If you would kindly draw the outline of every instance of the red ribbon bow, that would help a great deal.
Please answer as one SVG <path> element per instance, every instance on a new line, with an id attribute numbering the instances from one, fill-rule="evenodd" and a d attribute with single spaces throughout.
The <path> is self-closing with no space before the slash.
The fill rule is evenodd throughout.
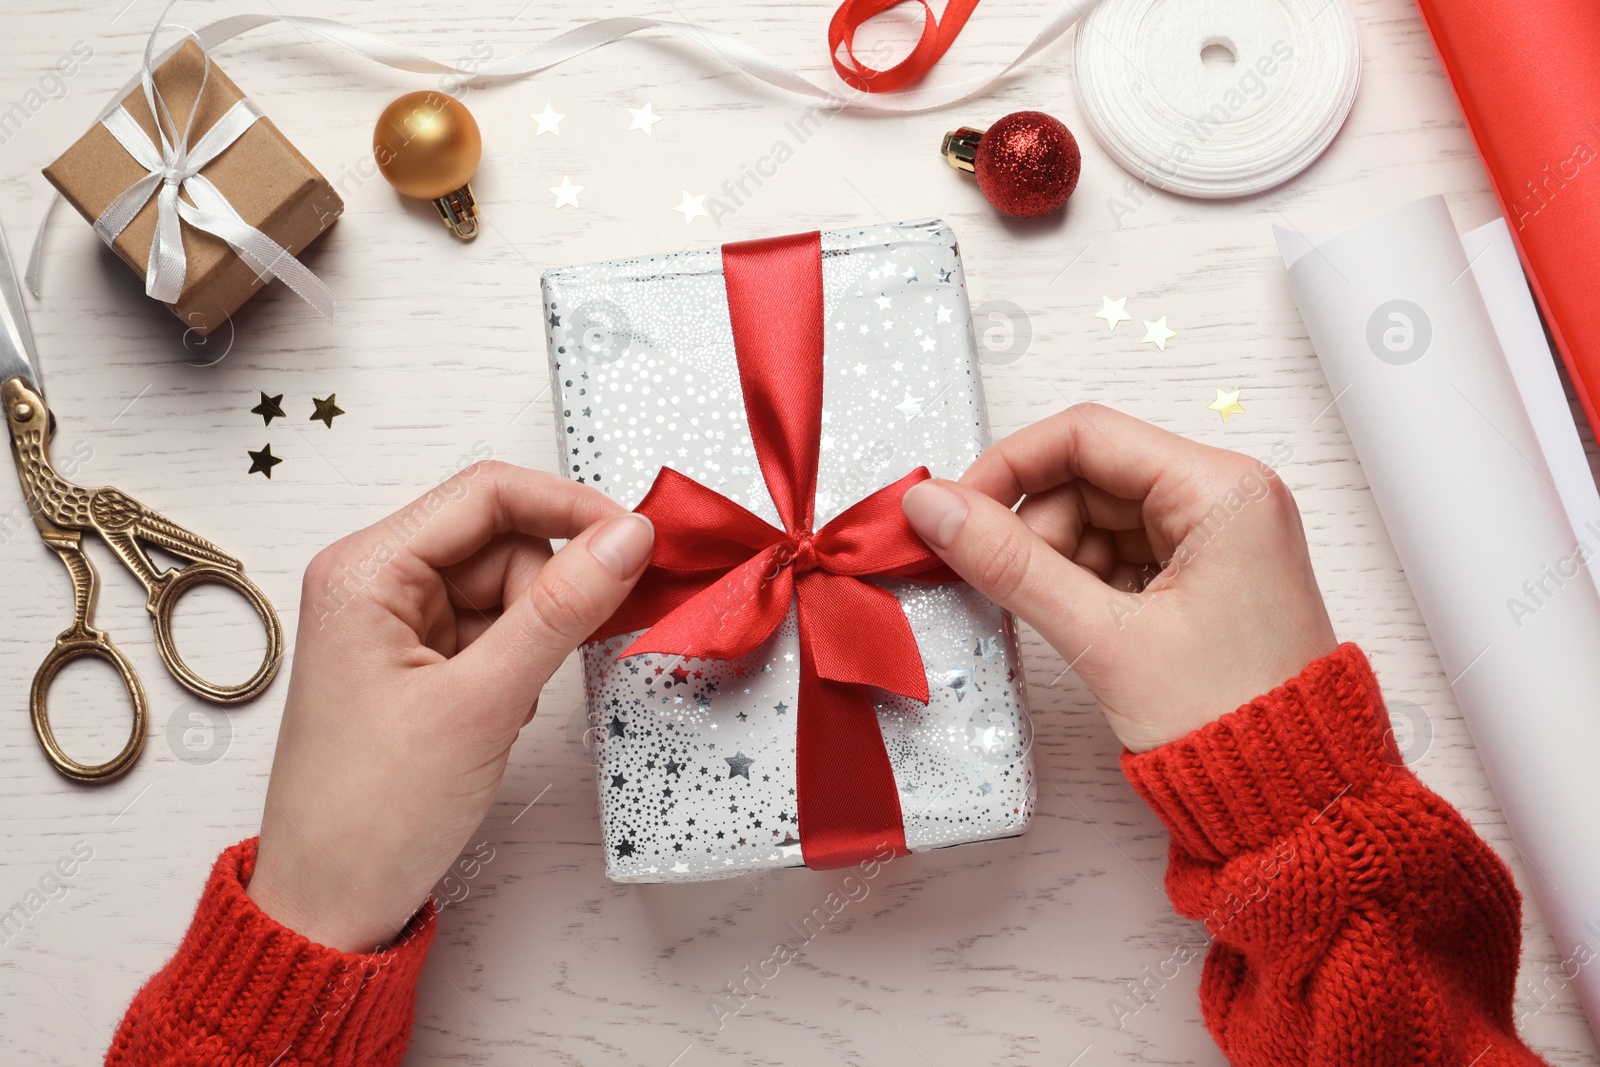
<path id="1" fill-rule="evenodd" d="M 725 245 L 721 256 L 747 419 L 766 484 L 785 529 L 776 529 L 735 502 L 665 466 L 637 509 L 656 525 L 652 562 L 628 599 L 595 635 L 596 639 L 650 627 L 620 655 L 655 653 L 723 659 L 746 655 L 772 635 L 797 597 L 800 651 L 796 752 L 798 817 L 803 858 L 814 870 L 850 866 L 890 845 L 898 855 L 907 852 L 897 788 L 875 713 L 870 685 L 927 703 L 928 687 L 920 652 L 898 599 L 866 576 L 943 582 L 958 580 L 909 528 L 899 503 L 907 488 L 931 475 L 922 467 L 856 503 L 816 532 L 813 523 L 822 403 L 824 333 L 820 235 L 813 233 Z"/>

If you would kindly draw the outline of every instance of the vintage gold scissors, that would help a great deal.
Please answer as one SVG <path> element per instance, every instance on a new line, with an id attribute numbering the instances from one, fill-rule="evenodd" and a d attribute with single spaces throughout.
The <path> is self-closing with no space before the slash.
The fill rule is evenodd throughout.
<path id="1" fill-rule="evenodd" d="M 73 588 L 74 613 L 71 625 L 59 635 L 34 676 L 29 699 L 33 727 L 51 763 L 64 775 L 80 781 L 107 779 L 126 771 L 141 753 L 147 731 L 148 713 L 143 687 L 125 656 L 93 622 L 98 577 L 81 545 L 84 530 L 97 534 L 145 587 L 159 654 L 173 678 L 195 695 L 221 703 L 237 703 L 259 694 L 275 676 L 283 658 L 280 620 L 261 591 L 244 575 L 241 562 L 112 487 L 84 488 L 62 479 L 53 468 L 48 453 L 56 422 L 44 399 L 32 340 L 10 252 L 0 229 L 0 390 L 15 464 L 27 506 L 46 546 L 56 553 L 66 567 Z M 267 647 L 262 664 L 251 678 L 235 686 L 216 685 L 198 676 L 183 661 L 174 644 L 171 625 L 173 606 L 186 589 L 207 582 L 224 584 L 241 593 L 259 615 L 266 629 Z M 124 749 L 106 763 L 90 765 L 78 762 L 64 752 L 52 732 L 46 704 L 50 683 L 65 664 L 81 656 L 107 660 L 119 673 L 132 704 L 133 728 Z M 192 561 L 179 568 L 157 569 L 139 541 Z"/>

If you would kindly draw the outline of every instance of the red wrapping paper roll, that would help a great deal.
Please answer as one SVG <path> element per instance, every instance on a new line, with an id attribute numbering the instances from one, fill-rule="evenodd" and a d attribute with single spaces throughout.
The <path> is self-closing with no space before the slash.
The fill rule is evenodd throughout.
<path id="1" fill-rule="evenodd" d="M 1592 429 L 1600 433 L 1600 332 L 1591 327 L 1600 305 L 1600 3 L 1595 0 L 1417 0 L 1493 186 L 1547 325 L 1567 367 Z"/>

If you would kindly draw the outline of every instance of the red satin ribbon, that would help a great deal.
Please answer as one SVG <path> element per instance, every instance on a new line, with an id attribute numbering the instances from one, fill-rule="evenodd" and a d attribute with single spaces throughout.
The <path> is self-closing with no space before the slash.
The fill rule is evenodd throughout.
<path id="1" fill-rule="evenodd" d="M 881 92 L 899 89 L 923 76 L 933 67 L 955 41 L 979 0 L 947 0 L 942 18 L 936 18 L 927 0 L 915 0 L 924 8 L 924 25 L 919 41 L 910 54 L 893 66 L 880 70 L 868 67 L 861 63 L 853 51 L 855 32 L 872 17 L 911 0 L 845 0 L 834 13 L 828 28 L 830 55 L 837 73 L 849 86 L 865 92 Z M 848 58 L 848 62 L 840 56 L 841 44 Z"/>
<path id="2" fill-rule="evenodd" d="M 665 466 L 637 510 L 655 523 L 656 539 L 650 564 L 629 598 L 595 635 L 596 639 L 650 627 L 620 655 L 653 653 L 728 660 L 754 650 L 773 633 L 797 598 L 800 651 L 796 752 L 798 817 L 803 858 L 815 870 L 850 866 L 890 845 L 898 855 L 907 852 L 899 798 L 869 686 L 927 702 L 929 694 L 921 656 L 899 600 L 880 586 L 860 579 L 876 576 L 943 582 L 958 580 L 918 538 L 904 518 L 900 502 L 908 487 L 931 476 L 923 467 L 861 500 L 814 533 L 813 522 L 822 404 L 824 334 L 820 236 L 814 233 L 725 245 L 722 256 L 731 322 L 748 421 L 767 488 L 785 529 L 776 529 L 735 502 Z"/>

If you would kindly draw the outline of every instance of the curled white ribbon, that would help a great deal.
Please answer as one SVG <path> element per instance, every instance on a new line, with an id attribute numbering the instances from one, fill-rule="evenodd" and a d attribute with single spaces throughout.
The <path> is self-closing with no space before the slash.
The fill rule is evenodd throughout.
<path id="1" fill-rule="evenodd" d="M 842 86 L 837 90 L 818 85 L 734 36 L 695 24 L 640 17 L 616 17 L 593 21 L 560 34 L 531 49 L 472 69 L 438 61 L 358 27 L 325 18 L 275 14 L 242 14 L 221 19 L 189 34 L 205 51 L 257 27 L 279 22 L 326 40 L 384 66 L 412 72 L 442 74 L 456 78 L 463 87 L 495 84 L 527 77 L 640 31 L 658 29 L 688 40 L 716 54 L 730 66 L 753 79 L 796 94 L 835 103 L 839 109 L 909 113 L 940 108 L 984 92 L 1070 29 L 1099 0 L 1059 0 L 1058 6 L 1016 58 L 990 73 L 948 84 L 871 95 Z M 180 183 L 195 201 L 193 209 L 175 195 L 175 216 L 225 238 L 265 277 L 277 276 L 326 315 L 321 299 L 331 306 L 333 297 L 311 273 L 259 231 L 241 232 L 242 218 L 221 216 L 227 201 L 196 172 Z M 165 11 L 147 45 L 144 71 L 116 93 L 118 102 L 142 80 L 149 100 L 154 90 L 149 78 L 155 37 L 166 26 Z M 37 297 L 42 244 L 53 199 L 36 236 L 26 275 L 27 286 Z M 170 173 L 201 169 L 192 165 L 205 143 L 205 138 Z M 153 247 L 147 292 L 157 271 L 171 272 Z M 168 165 L 164 154 L 159 184 L 147 177 L 151 190 L 167 181 Z M 192 222 L 198 209 L 207 226 Z M 119 105 L 113 105 L 103 119 L 113 116 Z M 252 233 L 270 246 L 248 239 Z M 202 198 L 211 206 L 200 210 Z"/>

